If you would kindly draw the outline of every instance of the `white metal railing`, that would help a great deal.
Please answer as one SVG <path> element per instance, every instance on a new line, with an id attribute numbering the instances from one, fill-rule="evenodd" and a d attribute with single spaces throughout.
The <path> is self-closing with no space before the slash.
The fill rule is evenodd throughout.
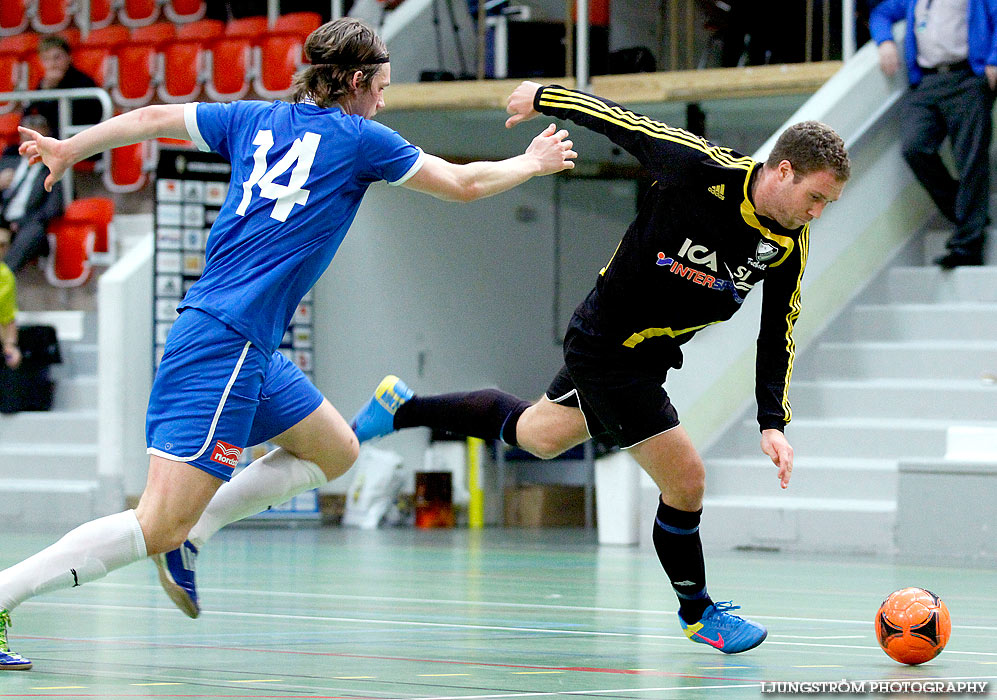
<path id="1" fill-rule="evenodd" d="M 38 101 L 56 101 L 58 105 L 58 127 L 55 133 L 63 137 L 71 136 L 93 125 L 76 125 L 71 123 L 71 103 L 84 99 L 98 99 L 102 108 L 101 122 L 107 119 L 113 114 L 113 106 L 107 91 L 101 88 L 74 88 L 70 89 L 22 90 L 0 93 L 0 102 L 17 101 L 31 102 Z M 62 180 L 64 201 L 68 203 L 73 197 L 73 171 L 69 168 Z"/>

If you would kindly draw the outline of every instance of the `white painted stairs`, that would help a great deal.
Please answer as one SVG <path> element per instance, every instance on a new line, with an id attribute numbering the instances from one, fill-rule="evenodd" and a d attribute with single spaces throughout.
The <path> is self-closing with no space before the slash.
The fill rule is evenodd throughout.
<path id="1" fill-rule="evenodd" d="M 946 233 L 930 230 L 910 244 L 797 360 L 790 392 L 794 418 L 785 432 L 795 451 L 795 466 L 789 490 L 780 490 L 772 462 L 761 453 L 753 406 L 704 454 L 707 470 L 707 493 L 702 531 L 705 544 L 727 548 L 769 548 L 787 551 L 887 554 L 897 551 L 898 466 L 902 461 L 943 460 L 949 428 L 960 426 L 997 427 L 997 266 L 973 267 L 943 271 L 929 263 L 942 250 Z M 997 264 L 997 243 L 991 235 L 987 259 Z"/>
<path id="2" fill-rule="evenodd" d="M 13 527 L 57 524 L 71 527 L 97 516 L 100 501 L 97 465 L 98 416 L 97 411 L 97 354 L 95 317 L 81 312 L 61 312 L 55 319 L 64 363 L 52 367 L 51 374 L 56 383 L 53 410 L 46 412 L 24 412 L 12 415 L 0 415 L 0 509 L 5 525 Z M 38 314 L 31 322 L 46 323 L 45 314 Z M 79 314 L 76 318 L 65 324 L 66 314 Z"/>

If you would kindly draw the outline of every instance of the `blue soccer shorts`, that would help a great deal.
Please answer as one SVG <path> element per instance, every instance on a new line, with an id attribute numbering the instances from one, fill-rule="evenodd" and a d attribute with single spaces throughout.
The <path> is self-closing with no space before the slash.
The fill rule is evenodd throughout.
<path id="1" fill-rule="evenodd" d="M 194 466 L 225 481 L 229 480 L 244 448 L 269 440 L 295 425 L 315 410 L 323 400 L 322 395 L 293 363 L 278 352 L 268 355 L 222 322 L 196 309 L 186 309 L 180 315 L 170 332 L 162 360 L 152 387 L 146 422 L 148 453 Z"/>

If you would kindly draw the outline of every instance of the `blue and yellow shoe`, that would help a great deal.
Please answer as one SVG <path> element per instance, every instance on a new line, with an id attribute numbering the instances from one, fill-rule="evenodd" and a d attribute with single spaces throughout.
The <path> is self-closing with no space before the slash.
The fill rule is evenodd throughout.
<path id="1" fill-rule="evenodd" d="M 12 625 L 8 610 L 0 608 L 0 670 L 29 670 L 32 666 L 32 662 L 28 659 L 18 654 L 11 651 L 8 646 L 6 633 L 8 628 Z"/>
<path id="2" fill-rule="evenodd" d="M 198 550 L 188 539 L 179 548 L 163 554 L 155 555 L 153 559 L 157 567 L 161 586 L 175 605 L 186 615 L 191 618 L 197 618 L 201 611 L 199 605 L 195 577 L 195 569 Z"/>
<path id="3" fill-rule="evenodd" d="M 709 645 L 724 653 L 731 654 L 743 652 L 758 646 L 767 637 L 767 630 L 758 624 L 728 612 L 741 608 L 728 601 L 715 603 L 707 608 L 698 622 L 689 624 L 679 615 L 680 624 L 687 637 L 692 641 Z"/>
<path id="4" fill-rule="evenodd" d="M 379 383 L 372 396 L 353 418 L 350 424 L 357 436 L 360 443 L 394 432 L 394 416 L 398 408 L 413 396 L 413 393 L 402 380 L 393 375 L 388 375 Z"/>

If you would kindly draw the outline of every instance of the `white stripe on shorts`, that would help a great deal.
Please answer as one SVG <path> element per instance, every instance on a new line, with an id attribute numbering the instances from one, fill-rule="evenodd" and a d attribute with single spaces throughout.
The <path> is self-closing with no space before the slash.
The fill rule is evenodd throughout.
<path id="1" fill-rule="evenodd" d="M 173 461 L 186 462 L 191 462 L 201 457 L 212 443 L 215 430 L 232 387 L 241 369 L 251 344 L 248 340 L 230 377 L 217 407 L 207 436 L 203 445 L 197 453 L 188 457 L 182 457 L 170 454 L 151 447 L 147 449 L 147 454 L 160 456 Z"/>

